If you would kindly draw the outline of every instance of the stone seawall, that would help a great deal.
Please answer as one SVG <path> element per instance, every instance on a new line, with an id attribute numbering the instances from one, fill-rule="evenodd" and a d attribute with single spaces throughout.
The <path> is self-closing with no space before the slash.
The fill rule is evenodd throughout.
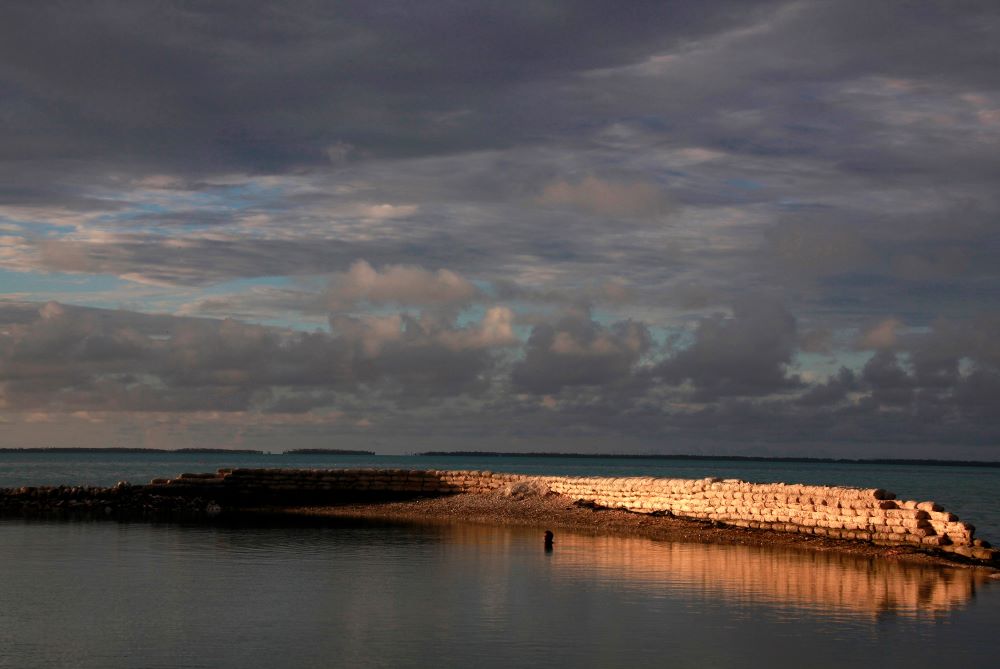
<path id="1" fill-rule="evenodd" d="M 222 469 L 215 473 L 183 474 L 173 479 L 155 479 L 147 485 L 132 485 L 122 482 L 111 488 L 66 487 L 28 487 L 0 490 L 0 514 L 93 513 L 108 515 L 209 514 L 263 507 L 336 505 L 342 503 L 372 502 L 463 493 L 484 494 L 501 491 L 512 496 L 555 493 L 587 506 L 690 519 L 726 525 L 868 542 L 881 545 L 918 547 L 931 552 L 946 552 L 981 561 L 1000 563 L 1000 552 L 974 536 L 975 528 L 933 502 L 902 501 L 886 490 L 776 483 L 765 484 L 718 478 L 690 479 L 539 476 L 492 472 L 383 469 Z"/>
<path id="2" fill-rule="evenodd" d="M 186 490 L 205 496 L 215 495 L 239 507 L 262 500 L 281 503 L 333 501 L 355 499 L 505 491 L 516 494 L 520 491 L 553 492 L 596 507 L 708 521 L 732 526 L 816 535 L 886 545 L 909 545 L 990 561 L 998 556 L 988 543 L 974 537 L 975 528 L 932 501 L 897 501 L 894 494 L 884 490 L 777 483 L 765 484 L 718 478 L 691 479 L 536 476 L 493 472 L 380 469 L 297 470 L 293 469 L 225 469 L 213 474 L 186 474 L 174 479 L 156 479 L 149 487 L 176 494 Z"/>

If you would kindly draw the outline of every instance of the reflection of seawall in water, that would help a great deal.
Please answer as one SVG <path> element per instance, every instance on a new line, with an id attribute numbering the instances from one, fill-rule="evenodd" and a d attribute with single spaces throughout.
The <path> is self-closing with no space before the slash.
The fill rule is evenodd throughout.
<path id="1" fill-rule="evenodd" d="M 939 614 L 963 606 L 974 596 L 977 586 L 987 581 L 989 576 L 977 570 L 942 568 L 892 562 L 839 553 L 798 550 L 792 548 L 664 542 L 636 538 L 585 536 L 562 532 L 557 537 L 556 549 L 550 556 L 555 574 L 603 580 L 626 586 L 711 593 L 730 600 L 798 607 L 836 616 L 874 616 L 883 613 L 917 617 Z M 498 544 L 510 546 L 524 531 L 473 525 L 450 525 L 444 530 L 453 542 L 484 545 L 485 550 L 495 551 Z M 541 552 L 543 537 L 532 534 Z"/>

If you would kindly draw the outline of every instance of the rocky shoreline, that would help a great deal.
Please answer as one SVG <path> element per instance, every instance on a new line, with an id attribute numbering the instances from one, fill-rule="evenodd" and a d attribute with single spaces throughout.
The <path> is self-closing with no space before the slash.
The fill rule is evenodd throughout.
<path id="1" fill-rule="evenodd" d="M 86 516 L 116 518 L 154 518 L 182 516 L 198 519 L 215 517 L 221 513 L 222 507 L 212 496 L 165 494 L 148 486 L 120 482 L 111 487 L 83 486 L 28 486 L 0 489 L 0 516 L 42 517 L 49 518 Z"/>
<path id="2" fill-rule="evenodd" d="M 966 564 L 1000 569 L 1000 551 L 972 535 L 972 525 L 961 523 L 932 503 L 899 502 L 883 490 L 823 489 L 781 484 L 653 479 L 575 479 L 467 472 L 433 472 L 393 470 L 278 470 L 221 470 L 215 473 L 189 474 L 136 486 L 123 481 L 109 487 L 75 486 L 0 488 L 0 516 L 51 518 L 100 518 L 123 520 L 245 521 L 264 518 L 286 522 L 344 517 L 410 522 L 463 522 L 565 529 L 580 532 L 644 536 L 654 539 L 754 545 L 786 545 L 940 564 Z M 740 513 L 768 514 L 743 516 L 703 513 L 694 516 L 658 510 L 670 503 L 734 504 L 721 489 L 773 488 L 772 496 L 780 502 L 746 499 L 754 505 Z M 865 513 L 866 522 L 900 523 L 886 540 L 877 532 L 836 529 L 836 518 Z M 772 522 L 768 504 L 792 505 L 797 509 L 821 509 L 825 512 L 801 511 L 803 524 L 790 528 L 788 522 Z M 623 490 L 629 503 L 605 503 L 608 489 Z M 968 533 L 955 535 L 933 534 L 935 526 Z M 584 492 L 590 484 L 606 490 L 596 496 Z M 817 506 L 823 494 L 837 506 Z M 675 486 L 674 498 L 660 497 L 669 486 Z M 809 506 L 797 503 L 812 494 Z"/>

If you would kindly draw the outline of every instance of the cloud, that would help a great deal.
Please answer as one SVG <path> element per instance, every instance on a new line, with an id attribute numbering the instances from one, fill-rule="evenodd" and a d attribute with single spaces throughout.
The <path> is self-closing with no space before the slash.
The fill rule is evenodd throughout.
<path id="1" fill-rule="evenodd" d="M 832 222 L 821 224 L 802 221 L 785 221 L 767 234 L 771 252 L 784 268 L 809 276 L 819 276 L 843 274 L 861 270 L 868 270 L 879 263 L 878 256 L 858 230 L 851 226 Z"/>
<path id="2" fill-rule="evenodd" d="M 857 347 L 863 349 L 874 349 L 878 350 L 894 348 L 898 341 L 898 332 L 903 326 L 903 322 L 895 318 L 887 318 L 874 325 L 862 334 L 857 343 Z"/>
<path id="3" fill-rule="evenodd" d="M 821 328 L 812 330 L 800 332 L 799 341 L 799 347 L 802 352 L 811 353 L 825 353 L 829 354 L 833 352 L 832 343 L 832 337 L 833 333 L 829 330 L 824 328 Z"/>
<path id="4" fill-rule="evenodd" d="M 334 309 L 350 306 L 362 301 L 372 304 L 389 304 L 423 306 L 451 306 L 467 304 L 477 296 L 479 291 L 472 283 L 452 271 L 441 269 L 433 272 L 413 266 L 389 265 L 378 271 L 363 259 L 351 264 L 349 271 L 332 277 L 328 293 L 328 304 Z"/>
<path id="5" fill-rule="evenodd" d="M 998 433 L 996 392 L 1000 378 L 993 338 L 948 322 L 896 342 L 898 351 L 883 348 L 856 370 L 845 368 L 815 383 L 790 373 L 797 338 L 794 321 L 778 302 L 758 299 L 736 305 L 732 317 L 712 316 L 701 319 L 690 341 L 676 340 L 669 352 L 657 349 L 647 325 L 630 320 L 604 325 L 584 311 L 570 311 L 554 321 L 537 323 L 526 342 L 515 336 L 515 314 L 505 307 L 491 307 L 478 319 L 461 325 L 442 314 L 332 315 L 329 332 L 299 332 L 232 321 L 176 317 L 48 304 L 0 303 L 0 413 L 16 427 L 28 415 L 44 416 L 47 425 L 62 426 L 75 414 L 113 431 L 148 416 L 200 433 L 205 422 L 227 423 L 233 415 L 262 435 L 279 428 L 310 442 L 312 426 L 332 426 L 345 435 L 356 421 L 378 416 L 366 430 L 372 435 L 415 435 L 429 421 L 442 425 L 441 438 L 475 437 L 489 444 L 514 435 L 606 441 L 614 436 L 651 444 L 671 433 L 674 443 L 724 445 L 754 439 L 777 445 L 813 441 L 816 435 L 862 444 L 892 439 L 923 444 L 946 438 L 957 444 L 982 444 Z"/>
<path id="6" fill-rule="evenodd" d="M 509 346 L 519 342 L 513 328 L 514 320 L 514 314 L 509 308 L 498 306 L 487 309 L 481 321 L 474 326 L 455 331 L 449 331 L 442 340 L 457 349 L 470 348 L 481 348 L 485 349 Z"/>
<path id="7" fill-rule="evenodd" d="M 852 370 L 842 367 L 837 374 L 829 377 L 824 383 L 816 384 L 810 388 L 797 399 L 798 404 L 808 406 L 829 406 L 836 405 L 846 400 L 851 392 L 860 389 L 856 375 Z"/>
<path id="8" fill-rule="evenodd" d="M 693 386 L 695 398 L 699 401 L 709 401 L 728 396 L 756 396 L 799 387 L 799 380 L 788 373 L 797 342 L 797 326 L 795 318 L 780 304 L 770 299 L 754 298 L 734 304 L 732 317 L 716 315 L 701 320 L 694 333 L 692 343 L 658 365 L 653 371 L 654 375 L 674 384 L 687 382 Z"/>
<path id="9" fill-rule="evenodd" d="M 126 163 L 133 146 L 156 147 L 143 160 L 194 170 L 278 170 L 292 166 L 326 164 L 332 152 L 339 159 L 345 148 L 367 155 L 408 155 L 506 144 L 527 134 L 523 124 L 496 122 L 523 108 L 517 94 L 525 86 L 594 67 L 628 63 L 654 48 L 692 38 L 735 21 L 727 3 L 711 12 L 644 1 L 627 13 L 602 11 L 596 6 L 559 1 L 544 12 L 525 12 L 512 6 L 483 6 L 463 11 L 461 35 L 454 30 L 455 15 L 449 11 L 393 7 L 383 11 L 355 2 L 335 10 L 317 5 L 293 16 L 257 0 L 240 3 L 236 22 L 227 8 L 205 9 L 105 0 L 88 12 L 61 6 L 58 11 L 29 12 L 15 6 L 3 7 L 0 58 L 9 98 L 14 99 L 2 144 L 21 157 L 90 156 L 100 153 Z M 175 26 L 167 35 L 160 27 Z M 269 26 L 265 36 L 256 27 Z"/>
<path id="10" fill-rule="evenodd" d="M 890 351 L 883 350 L 876 353 L 865 365 L 861 374 L 861 379 L 871 391 L 870 401 L 879 407 L 908 407 L 914 398 L 914 383 L 907 372 L 901 365 L 896 354 Z"/>
<path id="11" fill-rule="evenodd" d="M 160 441 L 207 423 L 259 419 L 258 444 L 275 432 L 323 440 L 330 425 L 348 436 L 363 417 L 393 445 L 429 439 L 427 426 L 464 447 L 471 437 L 573 438 L 596 448 L 628 438 L 658 448 L 682 438 L 708 446 L 753 436 L 761 445 L 829 435 L 847 444 L 996 443 L 993 393 L 998 367 L 1000 169 L 995 1 L 931 4 L 800 1 L 635 2 L 626 13 L 589 0 L 556 0 L 528 12 L 520 3 L 473 4 L 457 13 L 447 2 L 314 5 L 291 13 L 259 0 L 205 7 L 101 0 L 82 8 L 62 2 L 0 5 L 0 280 L 0 407 L 16 426 L 20 410 L 46 416 L 77 410 L 146 434 L 125 416 L 147 414 Z M 45 310 L 12 300 L 64 303 Z"/>
<path id="12" fill-rule="evenodd" d="M 305 398 L 331 399 L 335 393 L 388 393 L 402 402 L 422 402 L 429 398 L 476 391 L 495 362 L 495 353 L 518 342 L 512 330 L 513 315 L 501 306 L 486 311 L 481 320 L 461 327 L 447 320 L 401 316 L 331 319 L 332 333 L 296 332 L 226 320 L 156 317 L 133 313 L 79 308 L 50 303 L 35 309 L 34 318 L 27 319 L 15 308 L 18 318 L 4 328 L 0 344 L 0 382 L 5 405 L 11 408 L 74 411 L 275 411 L 274 407 L 301 404 Z"/>
<path id="13" fill-rule="evenodd" d="M 604 326 L 592 320 L 585 313 L 567 315 L 553 324 L 543 324 L 535 326 L 526 344 L 524 359 L 512 366 L 511 379 L 516 389 L 536 394 L 550 394 L 568 386 L 609 386 L 628 379 L 640 357 L 651 347 L 651 338 L 644 324 L 626 321 Z"/>
<path id="14" fill-rule="evenodd" d="M 578 208 L 593 214 L 612 217 L 619 216 L 654 216 L 663 214 L 669 209 L 663 191 L 653 184 L 641 181 L 630 182 L 615 182 L 589 176 L 577 182 L 558 180 L 547 184 L 536 200 L 541 204 L 551 206 L 568 206 Z"/>

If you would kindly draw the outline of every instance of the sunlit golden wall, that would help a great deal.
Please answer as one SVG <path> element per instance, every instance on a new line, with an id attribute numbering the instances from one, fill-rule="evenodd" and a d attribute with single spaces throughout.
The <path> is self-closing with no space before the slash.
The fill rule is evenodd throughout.
<path id="1" fill-rule="evenodd" d="M 548 490 L 602 507 L 712 521 L 735 526 L 819 535 L 891 545 L 904 544 L 953 550 L 981 559 L 993 559 L 994 553 L 974 540 L 974 528 L 932 502 L 901 501 L 885 490 L 791 484 L 760 484 L 731 479 L 689 479 L 534 476 L 473 471 L 361 469 L 301 470 L 279 469 L 234 469 L 211 475 L 183 475 L 177 479 L 154 481 L 159 485 L 175 486 L 212 484 L 269 493 L 338 491 L 395 492 L 427 494 L 515 492 L 518 488 Z"/>

